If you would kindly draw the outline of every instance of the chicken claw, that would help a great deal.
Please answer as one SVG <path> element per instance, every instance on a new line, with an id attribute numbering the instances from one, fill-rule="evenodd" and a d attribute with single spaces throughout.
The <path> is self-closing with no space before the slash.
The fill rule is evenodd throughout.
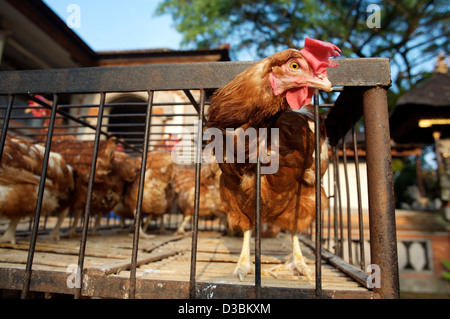
<path id="1" fill-rule="evenodd" d="M 293 233 L 292 235 L 293 255 L 293 259 L 291 265 L 291 267 L 299 272 L 300 274 L 305 276 L 307 280 L 311 281 L 313 278 L 311 272 L 304 259 L 300 248 L 300 245 L 297 233 Z"/>
<path id="2" fill-rule="evenodd" d="M 292 233 L 292 255 L 290 255 L 289 260 L 285 264 L 277 266 L 271 268 L 268 272 L 270 274 L 276 278 L 278 278 L 275 272 L 282 270 L 296 270 L 299 274 L 304 276 L 309 281 L 313 281 L 313 276 L 302 255 L 298 238 L 298 236 L 296 233 Z"/>
<path id="3" fill-rule="evenodd" d="M 253 269 L 253 265 L 250 258 L 250 242 L 252 231 L 253 230 L 245 230 L 244 233 L 243 243 L 241 253 L 238 261 L 237 266 L 234 271 L 233 274 L 238 275 L 240 281 L 243 281 L 246 275 L 250 273 L 251 273 L 252 269 Z"/>

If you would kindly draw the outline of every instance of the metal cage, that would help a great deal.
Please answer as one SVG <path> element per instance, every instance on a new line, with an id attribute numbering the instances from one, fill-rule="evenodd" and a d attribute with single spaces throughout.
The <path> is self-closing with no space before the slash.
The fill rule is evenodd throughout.
<path id="1" fill-rule="evenodd" d="M 380 58 L 362 59 L 339 59 L 339 66 L 328 71 L 330 80 L 338 95 L 334 102 L 320 105 L 317 92 L 314 99 L 317 126 L 319 108 L 327 108 L 325 124 L 334 153 L 326 184 L 330 201 L 330 208 L 327 214 L 317 214 L 314 226 L 300 238 L 315 254 L 315 282 L 308 288 L 266 286 L 261 279 L 261 226 L 257 217 L 255 245 L 255 279 L 249 284 L 198 281 L 196 269 L 199 225 L 198 203 L 201 196 L 199 184 L 202 165 L 199 159 L 196 164 L 195 212 L 193 219 L 189 279 L 160 280 L 148 279 L 136 275 L 138 267 L 147 261 L 138 258 L 141 217 L 139 204 L 142 200 L 145 165 L 141 166 L 137 214 L 133 224 L 134 230 L 131 256 L 119 265 L 129 270 L 129 278 L 115 276 L 110 272 L 87 271 L 84 266 L 86 245 L 89 241 L 88 233 L 93 180 L 95 175 L 97 154 L 100 140 L 104 137 L 116 136 L 127 152 L 142 158 L 142 163 L 146 163 L 147 151 L 168 139 L 152 129 L 159 126 L 170 127 L 169 123 L 155 124 L 154 119 L 160 117 L 192 117 L 204 125 L 205 111 L 212 92 L 226 84 L 254 62 L 223 62 L 43 70 L 1 72 L 0 86 L 2 129 L 0 152 L 2 157 L 6 135 L 11 134 L 33 139 L 40 137 L 45 139 L 45 153 L 38 199 L 32 224 L 26 265 L 12 267 L 3 262 L 0 267 L 0 288 L 18 290 L 25 299 L 31 291 L 51 293 L 73 294 L 75 298 L 90 296 L 113 298 L 261 298 L 399 298 L 399 288 L 396 234 L 389 126 L 386 92 L 390 85 L 389 60 Z M 66 286 L 68 273 L 32 268 L 40 225 L 41 204 L 45 185 L 45 175 L 53 135 L 58 135 L 61 127 L 68 129 L 68 134 L 94 142 L 87 200 L 78 254 L 78 274 L 83 284 L 76 288 Z M 363 290 L 334 289 L 323 286 L 323 264 L 331 265 L 354 281 Z M 48 127 L 22 112 L 30 99 L 51 111 Z M 175 90 L 184 94 L 188 102 L 160 103 L 154 100 L 155 92 Z M 156 114 L 153 110 L 156 105 L 191 105 L 194 112 Z M 116 93 L 133 94 L 138 91 L 142 99 L 131 102 L 108 102 L 107 96 Z M 361 187 L 360 156 L 364 157 L 367 169 L 367 190 Z M 98 102 L 76 103 L 69 97 L 95 94 Z M 350 201 L 350 196 L 358 202 L 356 215 L 344 211 L 344 203 Z M 379 285 L 373 285 L 370 265 L 377 265 L 379 271 Z M 366 193 L 368 200 L 368 219 L 364 219 L 361 198 Z M 354 164 L 355 176 L 350 184 L 348 161 Z M 95 115 L 72 111 L 93 108 L 98 110 Z M 45 103 L 35 97 L 39 94 L 48 96 L 51 103 Z M 105 109 L 120 106 L 122 111 L 105 113 Z M 58 117 L 66 122 L 63 126 L 54 125 Z M 355 128 L 360 124 L 363 117 L 363 134 Z M 197 148 L 195 157 L 201 159 L 201 149 Z M 9 249 L 16 247 L 0 244 L 0 248 Z M 201 137 L 203 125 L 199 125 L 198 133 Z M 255 207 L 258 217 L 259 207 L 258 200 Z M 320 170 L 316 170 L 316 178 L 320 177 Z M 116 128 L 127 127 L 128 132 Z M 316 144 L 316 155 L 321 151 Z M 317 187 L 320 193 L 320 183 L 316 183 Z"/>

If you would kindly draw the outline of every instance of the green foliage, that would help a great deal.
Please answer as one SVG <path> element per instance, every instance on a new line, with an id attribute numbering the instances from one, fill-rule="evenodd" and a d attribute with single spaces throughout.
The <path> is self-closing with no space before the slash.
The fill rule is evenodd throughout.
<path id="1" fill-rule="evenodd" d="M 421 70 L 417 67 L 422 63 L 435 58 L 440 50 L 449 51 L 448 30 L 450 19 L 447 0 L 416 1 L 410 0 L 395 1 L 351 0 L 219 0 L 164 0 L 158 8 L 156 14 L 169 14 L 173 17 L 177 30 L 184 35 L 183 46 L 193 48 L 214 47 L 227 42 L 231 44 L 232 55 L 245 50 L 255 53 L 255 58 L 262 58 L 289 47 L 302 47 L 305 36 L 335 43 L 343 50 L 342 55 L 346 57 L 388 57 L 398 69 L 395 73 L 400 74 L 394 81 L 396 88 L 409 90 L 418 79 Z M 379 14 L 379 27 L 370 28 L 367 23 L 373 13 Z M 368 10 L 371 4 L 378 5 L 379 11 Z"/>

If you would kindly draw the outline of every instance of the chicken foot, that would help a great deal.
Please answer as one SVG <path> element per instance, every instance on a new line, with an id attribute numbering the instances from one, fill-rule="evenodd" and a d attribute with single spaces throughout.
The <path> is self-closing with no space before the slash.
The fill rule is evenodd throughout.
<path id="1" fill-rule="evenodd" d="M 253 265 L 251 261 L 250 252 L 250 242 L 252 233 L 252 229 L 244 231 L 243 239 L 243 243 L 241 253 L 238 261 L 237 266 L 234 271 L 233 274 L 237 274 L 241 282 L 244 280 L 245 276 L 251 272 L 253 268 Z"/>
<path id="2" fill-rule="evenodd" d="M 312 281 L 313 279 L 311 271 L 307 265 L 303 256 L 300 248 L 300 244 L 297 232 L 291 232 L 292 246 L 292 254 L 289 259 L 285 264 L 278 266 L 272 267 L 268 272 L 276 278 L 278 278 L 275 272 L 277 271 L 289 269 L 287 270 L 295 270 L 301 275 L 305 276 L 307 280 Z"/>

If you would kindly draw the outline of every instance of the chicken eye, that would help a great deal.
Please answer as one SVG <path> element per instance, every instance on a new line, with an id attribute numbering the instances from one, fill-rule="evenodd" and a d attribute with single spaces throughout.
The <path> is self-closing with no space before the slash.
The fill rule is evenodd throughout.
<path id="1" fill-rule="evenodd" d="M 292 70 L 296 70 L 300 69 L 300 67 L 299 63 L 295 62 L 291 62 L 289 65 L 290 69 Z"/>

